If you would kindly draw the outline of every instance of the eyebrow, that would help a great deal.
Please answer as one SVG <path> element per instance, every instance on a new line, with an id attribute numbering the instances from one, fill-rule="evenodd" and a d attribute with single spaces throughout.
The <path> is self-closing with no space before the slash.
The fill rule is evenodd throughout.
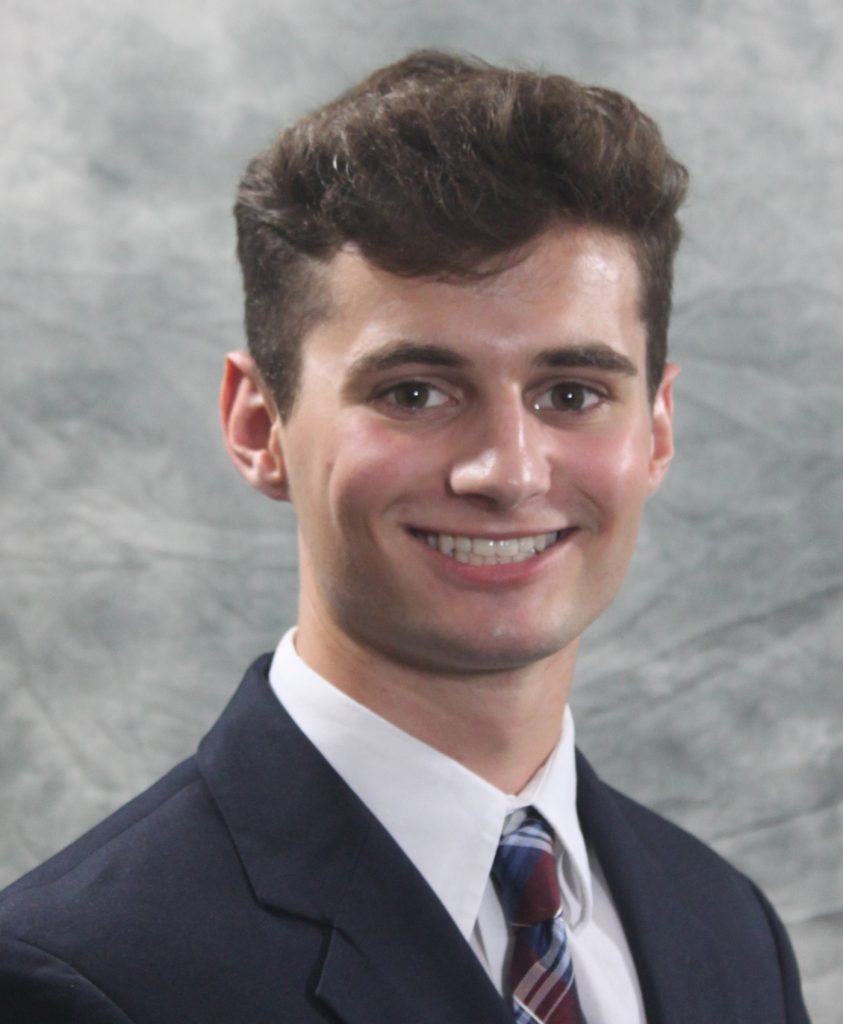
<path id="1" fill-rule="evenodd" d="M 629 377 L 637 375 L 638 370 L 634 362 L 618 351 L 603 343 L 589 343 L 583 345 L 559 347 L 542 350 L 536 357 L 535 361 L 537 365 L 553 368 L 591 368 L 610 372 Z"/>
<path id="2" fill-rule="evenodd" d="M 381 372 L 408 364 L 420 364 L 458 368 L 463 368 L 469 365 L 469 360 L 447 347 L 434 344 L 409 341 L 404 341 L 397 343 L 390 343 L 380 349 L 362 356 L 355 360 L 349 368 L 346 375 L 349 380 L 356 379 L 374 373 Z"/>
<path id="3" fill-rule="evenodd" d="M 410 341 L 403 341 L 396 343 L 389 343 L 380 349 L 361 356 L 352 363 L 345 376 L 348 381 L 358 380 L 365 376 L 409 364 L 418 364 L 456 368 L 464 368 L 470 366 L 470 360 L 448 347 L 436 344 Z M 538 353 L 533 361 L 535 365 L 551 368 L 591 368 L 631 377 L 637 375 L 637 367 L 629 358 L 604 343 L 595 342 L 571 346 L 562 346 L 544 349 Z"/>

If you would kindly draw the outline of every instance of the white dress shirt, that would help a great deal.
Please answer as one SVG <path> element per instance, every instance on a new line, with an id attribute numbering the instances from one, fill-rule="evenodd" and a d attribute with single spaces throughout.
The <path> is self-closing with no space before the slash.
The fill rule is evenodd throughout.
<path id="1" fill-rule="evenodd" d="M 576 813 L 576 777 L 573 718 L 566 708 L 561 738 L 552 755 L 518 795 L 507 795 L 457 762 L 362 706 L 316 673 L 297 654 L 291 629 L 278 645 L 268 674 L 273 691 L 301 730 L 381 822 L 433 889 L 486 969 L 499 992 L 503 992 L 509 933 L 490 873 L 505 820 L 514 811 L 532 804 L 544 817 L 557 835 L 558 864 L 570 945 L 581 1004 L 589 1024 L 645 1024 L 640 987 L 624 932 L 596 859 L 586 848 Z"/>

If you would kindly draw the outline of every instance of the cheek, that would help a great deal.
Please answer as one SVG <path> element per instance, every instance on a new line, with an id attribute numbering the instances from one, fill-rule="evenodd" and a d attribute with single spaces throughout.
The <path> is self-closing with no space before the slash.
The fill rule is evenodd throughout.
<path id="1" fill-rule="evenodd" d="M 419 443 L 417 438 L 386 430 L 377 424 L 352 422 L 340 425 L 338 439 L 330 466 L 326 468 L 324 477 L 328 488 L 328 502 L 341 521 L 376 516 L 398 502 L 412 497 L 430 476 L 434 462 L 430 447 Z"/>
<path id="2" fill-rule="evenodd" d="M 632 432 L 627 429 L 578 437 L 571 469 L 582 491 L 600 507 L 603 515 L 621 514 L 625 511 L 633 512 L 642 504 L 648 492 L 650 443 L 648 432 L 641 430 Z"/>

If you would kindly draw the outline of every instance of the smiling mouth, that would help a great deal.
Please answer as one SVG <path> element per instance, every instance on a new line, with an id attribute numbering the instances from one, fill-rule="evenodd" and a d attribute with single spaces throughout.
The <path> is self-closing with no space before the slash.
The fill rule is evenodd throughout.
<path id="1" fill-rule="evenodd" d="M 443 554 L 462 563 L 474 565 L 496 565 L 526 561 L 537 556 L 572 533 L 573 529 L 567 529 L 531 535 L 498 539 L 494 538 L 432 533 L 411 529 L 412 534 Z"/>

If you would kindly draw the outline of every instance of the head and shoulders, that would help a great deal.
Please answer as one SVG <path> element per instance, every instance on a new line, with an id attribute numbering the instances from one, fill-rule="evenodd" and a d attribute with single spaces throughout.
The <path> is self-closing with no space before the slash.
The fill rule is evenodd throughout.
<path id="1" fill-rule="evenodd" d="M 229 354 L 220 397 L 224 436 L 229 455 L 249 483 L 274 500 L 292 502 L 298 515 L 301 583 L 297 644 L 302 659 L 349 697 L 507 792 L 518 792 L 559 740 L 580 636 L 617 593 L 630 560 L 642 511 L 672 459 L 672 386 L 677 368 L 666 360 L 673 260 L 681 236 L 676 213 L 687 189 L 687 172 L 669 153 L 655 124 L 624 96 L 558 76 L 496 68 L 474 59 L 422 51 L 377 72 L 343 96 L 299 121 L 250 163 L 240 186 L 235 210 L 245 291 L 248 351 Z M 50 884 L 147 817 L 169 816 L 180 795 L 203 783 L 191 761 L 29 882 Z"/>
<path id="2" fill-rule="evenodd" d="M 558 76 L 508 70 L 441 53 L 421 52 L 382 70 L 292 127 L 248 166 L 235 205 L 250 351 L 229 354 L 220 396 L 226 450 L 246 480 L 269 498 L 292 503 L 298 515 L 301 587 L 297 641 L 300 658 L 349 698 L 504 792 L 515 793 L 531 778 L 559 741 L 580 636 L 610 603 L 624 578 L 646 500 L 660 485 L 673 454 L 672 385 L 677 371 L 666 352 L 673 265 L 687 174 L 667 150 L 654 123 L 623 96 Z M 321 930 L 269 930 L 264 906 L 291 907 L 298 922 L 343 904 L 350 875 L 379 868 L 363 854 L 370 834 L 384 863 L 408 870 L 376 820 L 283 714 L 267 685 L 265 657 L 195 755 L 87 835 L 5 891 L 0 914 L 4 958 L 34 979 L 54 950 L 101 974 L 107 962 L 132 985 L 137 961 L 155 967 L 159 994 L 184 988 L 185 940 L 172 919 L 223 953 L 190 961 L 209 1000 L 227 982 L 217 969 L 238 934 L 247 950 L 259 935 L 300 957 L 303 974 L 324 948 Z M 770 942 L 761 904 L 748 882 L 699 842 L 602 785 L 580 764 L 590 799 L 587 828 L 636 886 L 624 885 L 643 919 L 684 906 L 743 943 Z M 275 986 L 276 972 L 262 972 L 254 981 Z M 286 761 L 270 755 L 287 744 Z"/>

